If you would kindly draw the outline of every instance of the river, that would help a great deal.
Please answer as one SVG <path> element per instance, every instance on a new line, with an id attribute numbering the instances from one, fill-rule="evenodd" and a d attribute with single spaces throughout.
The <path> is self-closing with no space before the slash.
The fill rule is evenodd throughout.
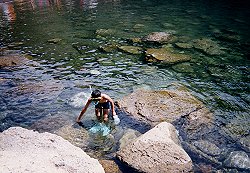
<path id="1" fill-rule="evenodd" d="M 99 89 L 111 96 L 114 100 L 118 100 L 138 88 L 145 88 L 155 90 L 166 89 L 174 83 L 180 84 L 186 87 L 213 112 L 217 125 L 236 126 L 240 129 L 239 136 L 249 136 L 250 121 L 249 116 L 249 104 L 250 100 L 249 89 L 249 51 L 250 42 L 249 1 L 234 1 L 228 0 L 211 1 L 197 0 L 191 1 L 175 0 L 140 0 L 136 1 L 126 0 L 0 0 L 0 48 L 5 48 L 18 50 L 31 56 L 32 61 L 38 64 L 25 68 L 5 70 L 0 69 L 0 130 L 2 131 L 12 126 L 21 126 L 37 130 L 54 132 L 69 122 L 73 125 L 90 91 L 90 86 L 94 89 Z M 217 48 L 223 53 L 214 55 L 197 50 L 179 49 L 174 45 L 167 45 L 172 46 L 181 53 L 188 54 L 193 58 L 190 62 L 172 66 L 146 62 L 142 57 L 120 51 L 104 52 L 101 48 L 108 45 L 127 45 L 129 39 L 142 37 L 152 32 L 167 32 L 181 38 L 183 42 L 190 42 L 197 39 L 209 39 L 216 43 Z M 90 150 L 95 157 L 112 157 L 114 141 L 101 137 L 97 143 L 93 138 L 89 144 L 81 146 L 88 151 Z M 93 125 L 93 108 L 89 109 L 82 124 L 88 129 Z M 30 83 L 46 86 L 47 90 L 43 90 L 32 92 L 33 88 L 29 88 Z M 136 126 L 132 121 L 127 120 L 121 126 L 122 130 Z M 138 130 L 142 133 L 148 129 L 146 127 Z M 74 136 L 67 134 L 72 141 Z M 121 133 L 115 136 L 119 140 Z M 78 145 L 82 142 L 79 137 Z"/>

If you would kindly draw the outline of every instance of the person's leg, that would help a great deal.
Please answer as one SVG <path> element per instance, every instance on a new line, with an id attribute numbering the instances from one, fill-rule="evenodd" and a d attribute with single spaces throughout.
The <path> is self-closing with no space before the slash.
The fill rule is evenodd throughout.
<path id="1" fill-rule="evenodd" d="M 95 113 L 98 120 L 100 121 L 101 119 L 100 109 L 99 108 L 95 108 Z"/>
<path id="2" fill-rule="evenodd" d="M 109 109 L 103 109 L 103 114 L 104 122 L 108 122 L 108 117 Z"/>

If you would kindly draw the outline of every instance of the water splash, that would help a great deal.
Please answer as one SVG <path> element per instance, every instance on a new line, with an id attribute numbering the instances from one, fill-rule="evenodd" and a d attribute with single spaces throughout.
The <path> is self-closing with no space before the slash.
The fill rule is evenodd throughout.
<path id="1" fill-rule="evenodd" d="M 81 108 L 85 105 L 87 101 L 90 96 L 90 93 L 88 92 L 81 92 L 74 95 L 74 96 L 70 98 L 69 103 L 70 105 L 76 108 Z"/>

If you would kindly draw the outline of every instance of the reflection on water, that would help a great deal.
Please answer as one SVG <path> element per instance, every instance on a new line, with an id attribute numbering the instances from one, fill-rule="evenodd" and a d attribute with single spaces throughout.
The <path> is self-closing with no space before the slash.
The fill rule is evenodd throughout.
<path id="1" fill-rule="evenodd" d="M 49 131 L 57 133 L 81 147 L 85 149 L 88 144 L 80 145 L 80 138 L 87 135 L 72 125 L 89 93 L 89 85 L 108 93 L 115 100 L 119 99 L 138 88 L 157 89 L 166 89 L 174 83 L 181 84 L 190 89 L 193 94 L 204 102 L 209 109 L 213 111 L 218 125 L 230 127 L 233 134 L 238 135 L 234 128 L 239 126 L 238 122 L 244 122 L 249 123 L 249 94 L 249 53 L 250 37 L 248 16 L 250 16 L 249 5 L 248 1 L 184 1 L 180 0 L 174 1 L 168 0 L 164 1 L 142 0 L 137 1 L 123 0 L 15 0 L 11 1 L 0 0 L 0 50 L 2 55 L 2 49 L 17 49 L 32 56 L 32 60 L 36 62 L 17 69 L 0 69 L 0 131 L 12 126 L 19 125 L 44 131 Z M 179 53 L 186 54 L 192 57 L 192 61 L 171 66 L 167 66 L 145 62 L 141 56 L 126 53 L 116 47 L 126 45 L 140 46 L 145 49 L 151 46 L 131 41 L 133 39 L 140 38 L 151 32 L 160 32 L 158 31 L 170 33 L 177 37 L 178 43 L 164 45 Z M 142 133 L 149 128 L 122 116 L 120 127 L 112 128 L 111 133 L 114 137 L 108 140 L 97 137 L 96 141 L 89 139 L 90 150 L 98 149 L 96 153 L 106 150 L 114 151 L 113 144 L 122 137 L 124 131 L 130 128 L 135 128 Z M 90 129 L 94 124 L 93 108 L 90 108 L 83 119 L 83 129 Z M 199 45 L 194 45 L 201 40 L 204 41 L 203 46 L 210 42 L 210 47 L 203 48 Z M 250 131 L 247 127 L 241 129 L 241 134 L 245 135 Z M 69 122 L 65 128 L 60 128 L 65 122 Z M 102 147 L 106 141 L 108 148 Z M 56 123 L 46 123 L 52 120 Z"/>

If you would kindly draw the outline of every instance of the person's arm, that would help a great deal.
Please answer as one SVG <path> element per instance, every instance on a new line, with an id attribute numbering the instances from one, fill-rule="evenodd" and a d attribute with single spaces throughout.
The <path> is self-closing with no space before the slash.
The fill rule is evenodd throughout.
<path id="1" fill-rule="evenodd" d="M 82 117 L 86 111 L 92 100 L 93 99 L 89 98 L 86 104 L 82 110 L 80 114 L 76 120 L 76 122 L 78 122 L 79 123 Z"/>

